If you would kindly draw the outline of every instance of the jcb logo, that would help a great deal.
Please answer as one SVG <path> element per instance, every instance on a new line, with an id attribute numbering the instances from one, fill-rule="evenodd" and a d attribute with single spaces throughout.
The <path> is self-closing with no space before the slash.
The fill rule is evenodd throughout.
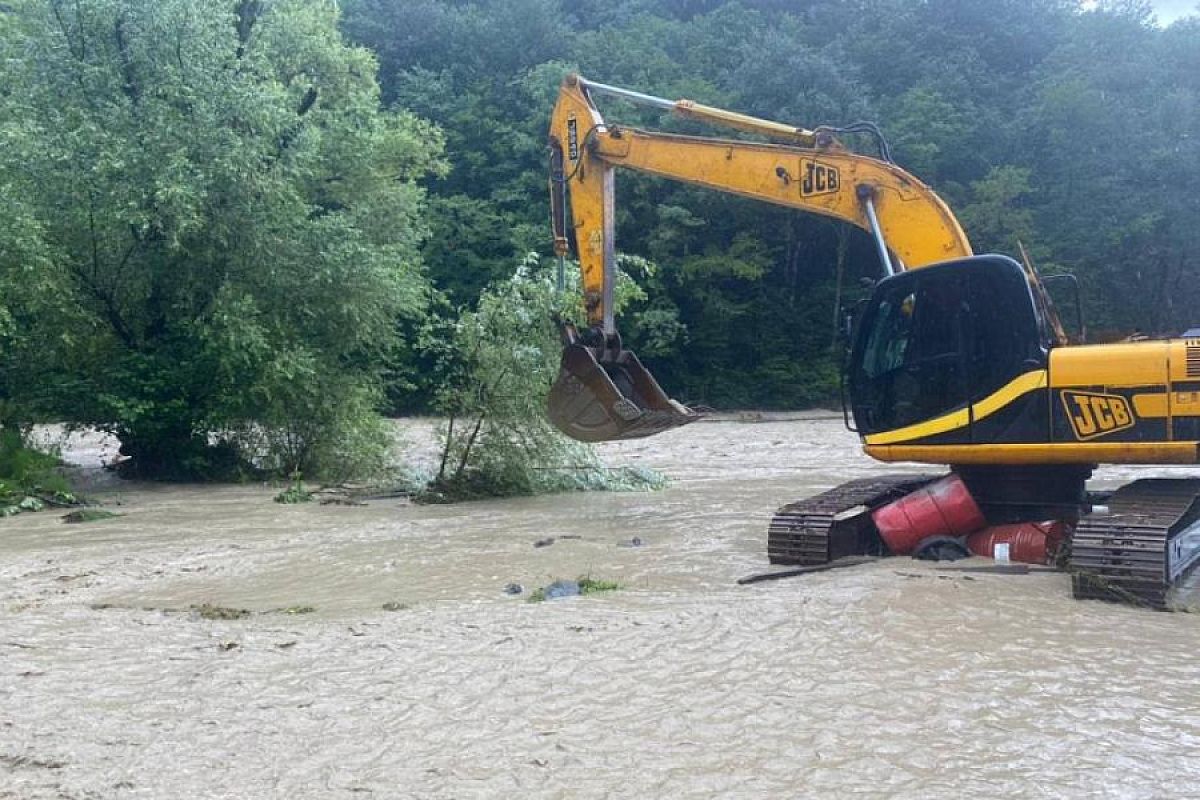
<path id="1" fill-rule="evenodd" d="M 1076 437 L 1081 440 L 1090 439 L 1133 427 L 1135 423 L 1128 403 L 1125 398 L 1115 395 L 1065 391 L 1060 394 Z"/>
<path id="2" fill-rule="evenodd" d="M 801 159 L 801 177 L 800 188 L 802 197 L 837 192 L 840 188 L 840 178 L 838 168 L 807 159 Z"/>

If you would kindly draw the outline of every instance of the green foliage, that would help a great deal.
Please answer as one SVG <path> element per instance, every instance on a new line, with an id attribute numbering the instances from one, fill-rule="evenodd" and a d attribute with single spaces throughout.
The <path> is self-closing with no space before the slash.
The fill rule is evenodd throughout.
<path id="1" fill-rule="evenodd" d="M 1001 166 L 991 169 L 985 177 L 971 184 L 971 191 L 974 201 L 961 209 L 959 213 L 960 222 L 969 230 L 981 251 L 1017 253 L 1019 242 L 1029 245 L 1036 235 L 1033 222 L 1033 213 L 1021 204 L 1031 192 L 1031 170 L 1023 167 Z"/>
<path id="2" fill-rule="evenodd" d="M 443 126 L 454 166 L 447 178 L 431 185 L 438 210 L 426 256 L 437 267 L 430 277 L 460 305 L 473 306 L 479 287 L 505 273 L 513 253 L 547 246 L 544 136 L 556 84 L 572 68 L 599 80 L 673 98 L 682 97 L 811 127 L 870 118 L 882 125 L 899 163 L 936 188 L 960 215 L 977 251 L 1012 251 L 1019 238 L 1042 268 L 1080 275 L 1091 327 L 1175 331 L 1199 322 L 1200 286 L 1196 271 L 1200 207 L 1200 24 L 1195 16 L 1161 30 L 1150 23 L 1144 2 L 1101 3 L 1095 11 L 1066 0 L 815 0 L 799 3 L 782 0 L 509 0 L 481 2 L 358 0 L 347 6 L 347 31 L 380 53 L 383 91 Z M 626 311 L 621 333 L 675 396 L 700 404 L 786 408 L 835 401 L 838 355 L 831 353 L 838 304 L 853 307 L 860 277 L 878 278 L 880 266 L 868 240 L 818 219 L 622 170 L 617 180 L 618 248 L 650 258 L 661 267 L 652 280 L 640 281 L 648 297 Z M 596 98 L 607 117 L 626 124 L 712 135 L 713 129 L 608 98 Z M 870 140 L 850 141 L 870 153 Z"/>
<path id="3" fill-rule="evenodd" d="M 157 478 L 226 477 L 257 470 L 325 475 L 379 461 L 388 443 L 375 419 L 385 353 L 395 346 L 398 320 L 422 315 L 426 289 L 420 268 L 422 177 L 444 171 L 438 130 L 405 111 L 381 112 L 373 55 L 340 39 L 336 5 L 312 0 L 276 2 L 85 0 L 75 3 L 20 1 L 6 15 L 0 62 L 0 289 L 20 283 L 22 291 L 1 301 L 0 342 L 0 395 L 27 415 L 57 415 L 117 434 L 131 471 Z"/>
<path id="4" fill-rule="evenodd" d="M 557 373 L 561 347 L 553 318 L 578 318 L 581 304 L 577 290 L 558 294 L 549 276 L 538 268 L 536 257 L 527 258 L 513 276 L 483 292 L 476 311 L 462 315 L 454 339 L 456 363 L 438 398 L 438 408 L 449 418 L 442 433 L 443 449 L 439 468 L 423 497 L 427 502 L 583 490 L 619 490 L 661 487 L 662 478 L 646 470 L 605 468 L 590 446 L 571 440 L 554 429 L 545 418 L 546 396 Z M 632 280 L 624 279 L 616 292 L 618 306 L 642 295 Z M 650 269 L 648 262 L 638 261 L 641 269 Z"/>
<path id="5" fill-rule="evenodd" d="M 292 482 L 289 487 L 282 491 L 273 498 L 275 502 L 283 504 L 296 504 L 310 502 L 314 499 L 312 492 L 308 491 L 304 484 L 300 473 L 297 472 L 292 474 Z"/>
<path id="6" fill-rule="evenodd" d="M 585 595 L 599 593 L 615 591 L 619 590 L 623 588 L 621 584 L 615 581 L 608 581 L 600 579 L 595 579 L 589 576 L 582 576 L 577 580 L 580 586 L 581 594 Z"/>
<path id="7" fill-rule="evenodd" d="M 455 418 L 438 486 L 457 496 L 619 484 L 587 454 L 515 420 L 541 418 L 540 392 L 553 378 L 558 350 L 546 315 L 578 311 L 556 301 L 537 271 L 507 280 L 519 254 L 548 251 L 545 127 L 558 82 L 568 70 L 669 97 L 683 97 L 811 127 L 873 118 L 890 138 L 897 160 L 948 198 L 979 252 L 1025 244 L 1041 268 L 1079 274 L 1090 328 L 1174 332 L 1199 323 L 1200 159 L 1200 20 L 1155 27 L 1141 2 L 1102 3 L 1093 11 L 1066 0 L 605 0 L 350 0 L 340 5 L 319 0 L 79 0 L 7 0 L 0 12 L 0 429 L 53 418 L 97 426 L 119 436 L 129 471 L 158 478 L 233 478 L 266 472 L 338 479 L 383 469 L 391 439 L 375 411 L 444 410 Z M 837 392 L 836 326 L 880 268 L 870 241 L 857 230 L 719 193 L 622 171 L 617 181 L 618 242 L 630 274 L 621 333 L 675 397 L 722 407 L 786 408 L 834 402 Z M 715 131 L 653 110 L 600 98 L 612 120 L 688 134 Z M 873 142 L 849 136 L 849 144 L 868 152 Z"/>
<path id="8" fill-rule="evenodd" d="M 589 575 L 578 577 L 575 582 L 579 589 L 579 595 L 583 596 L 622 590 L 623 586 L 618 582 L 593 578 Z M 533 603 L 545 602 L 548 598 L 547 593 L 548 587 L 539 587 L 531 592 L 526 602 Z"/>
<path id="9" fill-rule="evenodd" d="M 68 481 L 58 472 L 59 460 L 53 455 L 29 446 L 18 428 L 11 426 L 0 427 L 0 517 L 11 516 L 26 511 L 41 511 L 49 505 L 58 506 L 74 505 L 78 502 Z"/>
<path id="10" fill-rule="evenodd" d="M 275 612 L 290 615 L 299 615 L 315 613 L 317 609 L 313 606 L 309 605 L 298 605 L 284 608 L 276 609 Z"/>

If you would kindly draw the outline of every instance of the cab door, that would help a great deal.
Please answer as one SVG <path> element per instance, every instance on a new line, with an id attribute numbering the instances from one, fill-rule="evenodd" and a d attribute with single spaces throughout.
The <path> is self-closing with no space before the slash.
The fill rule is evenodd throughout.
<path id="1" fill-rule="evenodd" d="M 957 444 L 1006 440 L 1048 441 L 1049 429 L 1044 400 L 1039 404 L 1033 390 L 1044 385 L 1045 350 L 1033 298 L 1020 265 L 1003 256 L 978 256 L 906 272 L 880 282 L 861 321 L 850 363 L 849 384 L 856 423 L 869 444 Z"/>

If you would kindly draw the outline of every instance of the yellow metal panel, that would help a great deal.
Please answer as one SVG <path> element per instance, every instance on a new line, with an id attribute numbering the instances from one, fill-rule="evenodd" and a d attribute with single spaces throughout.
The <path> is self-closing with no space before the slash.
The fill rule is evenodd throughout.
<path id="1" fill-rule="evenodd" d="M 861 185 L 871 188 L 886 242 L 910 269 L 952 258 L 971 255 L 971 247 L 959 224 L 942 200 L 926 185 L 894 165 L 857 154 L 716 139 L 679 136 L 622 128 L 595 136 L 596 156 L 616 165 L 836 218 L 870 230 L 857 191 Z M 816 178 L 825 175 L 823 184 Z"/>
<path id="2" fill-rule="evenodd" d="M 967 409 L 960 409 L 934 419 L 890 431 L 865 436 L 864 441 L 869 445 L 884 445 L 920 439 L 952 431 L 967 426 L 971 420 Z"/>
<path id="3" fill-rule="evenodd" d="M 583 291 L 590 326 L 600 326 L 604 318 L 606 294 L 611 292 L 611 286 L 605 286 L 605 261 L 613 257 L 613 168 L 591 156 L 590 142 L 604 130 L 603 119 L 577 85 L 564 83 L 552 117 L 550 134 L 558 143 L 564 153 L 564 168 L 570 200 L 570 215 L 576 234 L 577 251 L 583 280 Z"/>
<path id="4" fill-rule="evenodd" d="M 1168 393 L 1135 395 L 1133 399 L 1135 410 L 1139 417 L 1160 419 L 1168 416 L 1177 417 L 1189 417 L 1200 416 L 1200 392 L 1194 391 L 1173 391 Z"/>
<path id="5" fill-rule="evenodd" d="M 970 417 L 966 408 L 930 420 L 891 431 L 869 435 L 863 438 L 868 445 L 884 445 L 919 439 L 951 431 L 969 425 Z M 978 420 L 993 414 L 1029 392 L 1045 387 L 1048 383 L 1045 369 L 1022 374 L 989 396 L 974 404 L 974 418 Z"/>
<path id="6" fill-rule="evenodd" d="M 1127 463 L 1132 464 L 1197 464 L 1200 443 L 1194 442 L 1160 443 L 1071 443 L 1037 444 L 949 445 L 864 445 L 864 452 L 876 459 L 887 462 L 909 461 L 936 464 L 1006 464 L 1010 465 Z"/>
<path id="7" fill-rule="evenodd" d="M 1140 342 L 1063 347 L 1052 350 L 1050 356 L 1050 384 L 1052 388 L 1079 387 L 1105 387 L 1165 385 L 1168 375 L 1168 343 L 1161 341 Z"/>
<path id="8" fill-rule="evenodd" d="M 1027 393 L 1047 386 L 1048 377 L 1046 370 L 1036 370 L 1021 375 L 992 394 L 975 404 L 975 418 L 980 419 L 1000 410 Z"/>
<path id="9" fill-rule="evenodd" d="M 1176 391 L 1170 394 L 1171 412 L 1174 417 L 1187 417 L 1200 416 L 1200 392 L 1187 391 L 1183 392 Z"/>
<path id="10" fill-rule="evenodd" d="M 1168 394 L 1139 394 L 1132 396 L 1134 409 L 1138 417 L 1145 418 L 1165 418 L 1169 414 Z"/>

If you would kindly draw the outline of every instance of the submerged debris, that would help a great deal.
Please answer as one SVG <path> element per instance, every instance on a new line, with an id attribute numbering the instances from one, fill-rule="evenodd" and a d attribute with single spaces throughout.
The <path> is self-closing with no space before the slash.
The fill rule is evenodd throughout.
<path id="1" fill-rule="evenodd" d="M 574 581 L 557 580 L 546 586 L 534 590 L 529 597 L 529 602 L 541 602 L 547 600 L 606 592 L 618 590 L 622 588 L 618 582 L 595 579 L 588 576 L 583 576 Z"/>
<path id="2" fill-rule="evenodd" d="M 536 589 L 529 598 L 529 602 L 540 602 L 545 600 L 556 599 L 564 597 L 575 596 L 582 594 L 581 588 L 578 582 L 572 581 L 558 580 L 546 586 Z"/>
<path id="3" fill-rule="evenodd" d="M 353 507 L 364 507 L 368 505 L 366 502 L 342 497 L 330 496 L 332 497 L 324 497 L 320 499 L 320 505 L 324 506 L 333 505 Z"/>
<path id="4" fill-rule="evenodd" d="M 206 603 L 204 604 L 190 606 L 188 609 L 202 619 L 215 620 L 232 620 L 241 619 L 250 616 L 253 612 L 247 609 L 241 609 L 214 605 Z"/>
<path id="5" fill-rule="evenodd" d="M 775 580 L 860 565 L 876 561 L 879 557 L 871 556 L 849 556 L 822 564 L 810 565 L 787 570 L 754 575 L 742 578 L 736 582 L 740 585 L 744 585 Z"/>
<path id="6" fill-rule="evenodd" d="M 24 768 L 33 768 L 53 770 L 59 770 L 66 766 L 65 762 L 54 760 L 44 760 L 23 756 L 16 756 L 5 754 L 0 755 L 0 764 L 3 764 L 11 769 Z"/>
<path id="7" fill-rule="evenodd" d="M 102 509 L 92 508 L 85 508 L 69 512 L 60 518 L 64 523 L 75 524 L 93 522 L 118 517 L 123 515 Z"/>
<path id="8" fill-rule="evenodd" d="M 949 536 L 930 536 L 918 543 L 911 557 L 918 560 L 937 561 L 954 561 L 969 558 L 971 554 L 962 538 Z"/>

